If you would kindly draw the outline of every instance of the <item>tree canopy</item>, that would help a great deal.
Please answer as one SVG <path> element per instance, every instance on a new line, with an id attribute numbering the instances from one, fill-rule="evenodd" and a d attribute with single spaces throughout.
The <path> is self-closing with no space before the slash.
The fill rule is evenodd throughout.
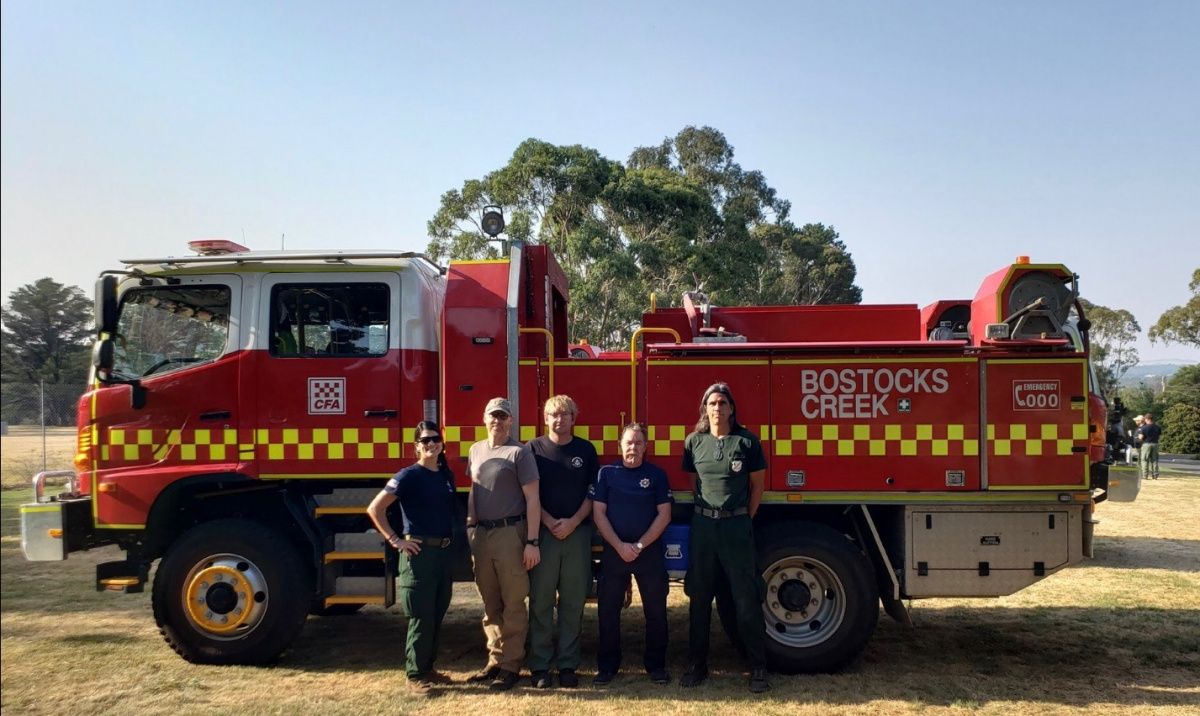
<path id="1" fill-rule="evenodd" d="M 2 310 L 2 374 L 5 381 L 36 383 L 42 381 L 49 383 L 85 383 L 87 371 L 87 344 L 91 334 L 92 303 L 80 288 L 61 284 L 47 277 L 14 290 L 10 295 L 8 305 Z"/>
<path id="2" fill-rule="evenodd" d="M 1192 296 L 1188 303 L 1168 309 L 1149 330 L 1148 335 L 1151 342 L 1178 343 L 1200 348 L 1200 267 L 1193 272 L 1189 286 Z"/>
<path id="3" fill-rule="evenodd" d="M 689 127 L 655 145 L 635 148 L 625 163 L 605 158 L 598 151 L 579 145 L 559 146 L 533 138 L 521 143 L 505 166 L 446 193 L 428 227 L 431 240 L 427 250 L 433 260 L 499 257 L 499 250 L 480 229 L 483 207 L 498 204 L 506 214 L 508 238 L 550 245 L 570 282 L 569 323 L 572 342 L 583 338 L 607 348 L 626 344 L 654 292 L 660 305 L 677 305 L 684 291 L 702 289 L 714 302 L 728 305 L 767 304 L 856 303 L 862 299 L 852 258 L 833 227 L 814 222 L 798 227 L 789 220 L 791 202 L 781 199 L 759 171 L 746 170 L 734 161 L 734 150 L 722 133 L 710 127 Z"/>
<path id="4" fill-rule="evenodd" d="M 1090 338 L 1091 359 L 1105 396 L 1116 396 L 1120 380 L 1127 371 L 1139 363 L 1139 354 L 1134 344 L 1141 329 L 1135 317 L 1127 310 L 1110 308 L 1094 304 L 1084 299 L 1080 299 L 1086 317 L 1091 321 Z"/>

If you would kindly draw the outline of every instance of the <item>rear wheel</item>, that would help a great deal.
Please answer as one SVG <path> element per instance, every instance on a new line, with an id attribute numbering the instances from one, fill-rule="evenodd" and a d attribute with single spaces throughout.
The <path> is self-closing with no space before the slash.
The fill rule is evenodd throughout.
<path id="1" fill-rule="evenodd" d="M 274 660 L 294 640 L 306 618 L 311 596 L 303 576 L 308 573 L 295 548 L 274 530 L 250 520 L 226 519 L 205 523 L 184 534 L 166 553 L 157 570 L 153 588 L 153 611 L 161 633 L 174 650 L 190 662 L 210 664 L 262 664 Z"/>
<path id="2" fill-rule="evenodd" d="M 824 525 L 806 522 L 771 525 L 759 535 L 767 594 L 764 603 L 767 657 L 773 668 L 783 673 L 813 673 L 838 671 L 857 657 L 869 641 L 878 621 L 879 601 L 878 588 L 869 559 L 841 533 Z"/>

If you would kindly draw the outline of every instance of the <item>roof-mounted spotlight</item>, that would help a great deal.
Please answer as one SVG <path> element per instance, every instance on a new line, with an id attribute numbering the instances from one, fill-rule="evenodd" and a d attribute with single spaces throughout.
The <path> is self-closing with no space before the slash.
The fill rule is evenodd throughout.
<path id="1" fill-rule="evenodd" d="M 494 239 L 504 231 L 505 223 L 500 206 L 496 205 L 489 205 L 484 207 L 484 212 L 481 224 L 482 230 L 490 237 Z"/>

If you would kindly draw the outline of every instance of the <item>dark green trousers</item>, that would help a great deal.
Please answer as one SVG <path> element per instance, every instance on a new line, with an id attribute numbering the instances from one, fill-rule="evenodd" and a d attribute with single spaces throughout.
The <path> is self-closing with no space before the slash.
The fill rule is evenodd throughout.
<path id="1" fill-rule="evenodd" d="M 719 520 L 693 515 L 689 540 L 689 566 L 685 581 L 685 591 L 690 600 L 689 660 L 694 664 L 706 664 L 709 655 L 712 606 L 722 580 L 727 580 L 735 611 L 738 629 L 751 668 L 765 667 L 765 626 L 762 608 L 765 585 L 757 567 L 752 522 L 749 516 L 733 517 Z"/>
<path id="2" fill-rule="evenodd" d="M 548 671 L 552 669 L 578 669 L 581 661 L 580 650 L 583 611 L 591 578 L 591 524 L 583 524 L 563 540 L 559 540 L 543 525 L 539 532 L 541 561 L 530 573 L 530 608 L 528 665 L 531 671 Z M 555 661 L 554 614 L 557 606 L 558 625 L 557 656 Z"/>
<path id="3" fill-rule="evenodd" d="M 437 650 L 442 622 L 451 600 L 452 586 L 450 571 L 450 548 L 423 546 L 420 552 L 415 556 L 400 555 L 398 581 L 401 605 L 408 619 L 406 646 L 406 671 L 409 678 L 419 678 L 431 671 Z"/>

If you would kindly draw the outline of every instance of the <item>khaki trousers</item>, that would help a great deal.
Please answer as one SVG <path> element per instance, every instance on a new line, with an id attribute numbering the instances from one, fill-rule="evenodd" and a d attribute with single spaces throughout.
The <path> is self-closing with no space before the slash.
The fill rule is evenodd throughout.
<path id="1" fill-rule="evenodd" d="M 483 627 L 487 641 L 488 655 L 487 668 L 495 666 L 514 673 L 520 673 L 528 631 L 528 613 L 529 577 L 523 563 L 525 524 L 523 520 L 519 524 L 493 529 L 477 527 L 468 530 L 469 540 L 474 566 L 475 581 L 484 605 Z"/>

